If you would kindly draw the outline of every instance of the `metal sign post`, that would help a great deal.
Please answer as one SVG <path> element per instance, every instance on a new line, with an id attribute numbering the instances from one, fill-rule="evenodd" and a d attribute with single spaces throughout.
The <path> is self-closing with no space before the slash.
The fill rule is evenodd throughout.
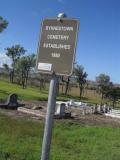
<path id="1" fill-rule="evenodd" d="M 58 79 L 57 75 L 66 75 L 68 76 L 72 74 L 75 55 L 76 44 L 78 28 L 78 21 L 73 19 L 67 19 L 65 14 L 63 13 L 58 15 L 58 18 L 54 19 L 45 19 L 43 22 L 41 32 L 41 37 L 39 43 L 38 49 L 37 66 L 36 66 L 38 71 L 43 73 L 46 74 L 52 74 L 52 78 L 50 84 L 48 102 L 46 118 L 45 125 L 43 141 L 42 148 L 41 160 L 49 160 L 50 147 L 52 135 L 52 131 L 54 118 L 55 107 L 56 103 L 56 99 L 57 83 Z"/>
<path id="2" fill-rule="evenodd" d="M 56 103 L 56 98 L 57 82 L 57 77 L 54 73 L 52 76 L 52 79 L 50 83 L 49 93 L 48 102 L 47 112 L 45 125 L 44 134 L 43 140 L 42 151 L 41 160 L 48 160 L 49 158 L 50 147 L 52 135 L 52 131 L 54 116 L 55 107 Z"/>

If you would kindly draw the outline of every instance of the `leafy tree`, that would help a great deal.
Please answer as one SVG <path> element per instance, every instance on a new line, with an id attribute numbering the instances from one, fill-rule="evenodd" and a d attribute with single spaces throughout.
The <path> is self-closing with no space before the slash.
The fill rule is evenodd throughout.
<path id="1" fill-rule="evenodd" d="M 113 85 L 111 81 L 110 83 L 110 77 L 108 75 L 104 74 L 100 74 L 100 75 L 96 77 L 96 81 L 98 85 L 98 90 L 101 95 L 101 99 L 103 99 L 105 95 L 111 86 Z"/>
<path id="2" fill-rule="evenodd" d="M 1 74 L 5 77 L 8 77 L 9 73 L 9 66 L 8 65 L 4 63 L 2 66 L 3 66 L 3 70 Z"/>
<path id="3" fill-rule="evenodd" d="M 97 78 L 96 76 L 96 81 L 101 85 L 108 85 L 110 82 L 110 77 L 108 75 L 104 74 L 100 74 Z"/>
<path id="4" fill-rule="evenodd" d="M 0 16 L 0 33 L 8 26 L 8 22 L 5 20 Z"/>
<path id="5" fill-rule="evenodd" d="M 105 96 L 111 100 L 112 100 L 113 107 L 115 107 L 116 102 L 120 99 L 120 88 L 118 87 L 114 87 L 110 89 L 106 92 Z"/>
<path id="6" fill-rule="evenodd" d="M 14 45 L 14 46 L 6 48 L 5 51 L 6 49 L 6 54 L 10 59 L 11 57 L 12 62 L 12 66 L 13 68 L 10 74 L 11 78 L 11 81 L 13 84 L 14 74 L 15 65 L 20 57 L 25 54 L 26 50 L 22 47 L 19 45 Z"/>
<path id="7" fill-rule="evenodd" d="M 3 67 L 7 73 L 8 71 L 9 73 L 9 68 L 8 64 L 5 64 L 4 62 Z"/>
<path id="8" fill-rule="evenodd" d="M 36 58 L 34 54 L 31 55 L 27 56 L 25 56 L 21 57 L 17 62 L 15 66 L 15 68 L 21 80 L 23 89 L 27 87 L 27 83 L 29 74 L 32 68 L 35 67 Z"/>
<path id="9" fill-rule="evenodd" d="M 80 100 L 82 98 L 82 94 L 83 92 L 84 86 L 86 83 L 86 79 L 88 74 L 84 71 L 84 67 L 80 65 L 77 65 L 74 70 L 75 76 L 76 74 L 77 81 L 79 85 L 80 93 Z"/>

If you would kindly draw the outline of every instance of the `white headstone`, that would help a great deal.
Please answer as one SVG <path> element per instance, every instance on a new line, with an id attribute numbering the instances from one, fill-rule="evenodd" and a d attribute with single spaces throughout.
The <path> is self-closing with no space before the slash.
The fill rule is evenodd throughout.
<path id="1" fill-rule="evenodd" d="M 58 104 L 56 112 L 56 114 L 61 115 L 65 115 L 65 103 L 60 103 L 62 104 Z"/>

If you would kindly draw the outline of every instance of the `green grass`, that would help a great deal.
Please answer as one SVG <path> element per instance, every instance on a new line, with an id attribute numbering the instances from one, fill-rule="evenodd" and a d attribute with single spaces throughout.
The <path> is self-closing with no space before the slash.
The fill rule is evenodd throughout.
<path id="1" fill-rule="evenodd" d="M 19 99 L 28 100 L 47 100 L 48 98 L 48 90 L 44 90 L 40 91 L 39 88 L 31 87 L 27 86 L 29 87 L 26 89 L 22 89 L 21 86 L 14 84 L 12 84 L 6 81 L 0 80 L 0 99 L 5 99 L 7 98 L 9 94 L 14 93 L 18 94 Z M 70 94 L 66 96 L 65 95 L 61 93 L 58 97 L 57 95 L 57 100 L 67 100 L 72 98 L 73 99 L 79 99 L 79 91 L 78 87 L 75 92 L 75 90 L 74 87 L 71 92 L 72 93 L 68 93 Z M 85 95 L 84 93 L 84 96 L 82 100 L 82 101 L 90 103 L 94 103 L 99 102 L 98 95 L 97 98 L 92 95 L 94 94 L 89 92 Z"/>
<path id="2" fill-rule="evenodd" d="M 26 88 L 28 89 L 22 89 L 22 87 L 18 85 L 9 83 L 9 82 L 4 81 L 0 81 L 0 99 L 5 99 L 7 98 L 9 94 L 15 93 L 17 94 L 19 99 L 26 100 L 39 100 L 44 101 L 45 99 L 45 102 L 48 98 L 48 90 L 44 90 L 40 91 L 39 88 L 31 87 Z M 66 97 L 62 95 L 61 95 L 57 97 L 57 100 L 68 100 L 68 97 L 70 96 L 66 96 Z"/>
<path id="3" fill-rule="evenodd" d="M 1 99 L 5 99 L 9 94 L 14 93 L 18 94 L 19 99 L 30 100 L 28 99 L 37 100 L 47 100 L 48 95 L 48 91 L 40 92 L 40 90 L 35 88 L 29 87 L 26 89 L 22 89 L 21 86 L 15 85 L 17 84 L 13 84 L 6 82 L 0 81 L 0 97 Z"/>
<path id="4" fill-rule="evenodd" d="M 39 145 L 40 147 L 41 138 L 38 138 L 42 136 L 42 127 L 41 123 L 40 125 L 36 123 L 24 120 L 20 121 L 22 120 L 11 119 L 10 117 L 5 117 L 7 116 L 0 115 L 0 160 L 6 160 L 7 158 L 11 160 L 32 160 L 37 159 L 38 155 L 39 156 L 40 149 Z M 7 157 L 6 159 L 4 158 Z"/>
<path id="5" fill-rule="evenodd" d="M 120 160 L 120 128 L 114 128 L 111 126 L 95 126 L 81 125 L 75 122 L 67 120 L 65 121 L 55 122 L 53 133 L 52 145 L 51 152 L 50 160 L 65 160 L 69 159 L 70 160 Z M 43 129 L 43 122 L 34 122 L 30 120 L 24 119 L 17 119 L 0 114 L 0 160 L 39 160 L 40 158 L 42 141 Z"/>
<path id="6" fill-rule="evenodd" d="M 48 100 L 48 89 L 40 91 L 40 89 L 35 87 L 29 87 L 29 85 L 26 89 L 22 89 L 22 87 L 18 85 L 10 83 L 6 81 L 0 80 L 0 100 L 4 100 L 3 99 L 5 100 L 8 96 L 10 94 L 15 93 L 17 94 L 19 99 L 22 100 L 35 100 L 44 101 Z M 61 100 L 66 101 L 72 98 L 73 99 L 79 99 L 79 97 L 77 96 L 69 95 L 65 96 L 65 95 L 61 93 L 62 94 L 60 94 L 57 96 L 57 100 Z"/>
<path id="7" fill-rule="evenodd" d="M 12 93 L 16 93 L 18 95 L 18 99 L 23 100 L 32 100 L 47 101 L 48 99 L 48 89 L 40 91 L 39 88 L 33 87 L 29 87 L 28 85 L 27 89 L 22 89 L 22 87 L 18 85 L 9 83 L 5 78 L 4 82 L 3 80 L 0 80 L 0 101 L 3 100 L 7 99 L 8 95 Z M 84 94 L 83 92 L 82 102 L 86 102 L 91 105 L 95 104 L 99 104 L 101 103 L 101 99 L 99 94 L 92 90 L 85 90 Z M 70 99 L 75 99 L 80 100 L 79 97 L 79 88 L 72 88 L 71 92 L 68 92 L 68 94 L 66 97 L 61 91 L 61 87 L 60 89 L 60 94 L 57 96 L 57 100 L 61 100 L 66 101 Z M 116 107 L 120 108 L 120 102 L 118 102 L 117 104 L 116 102 Z M 104 99 L 103 103 L 109 102 L 111 101 L 105 100 Z M 48 86 L 49 88 L 49 85 Z M 112 102 L 111 103 L 112 105 Z"/>
<path id="8" fill-rule="evenodd" d="M 78 123 L 68 120 L 64 121 L 59 121 L 55 122 L 53 133 L 52 146 L 51 151 L 50 160 L 68 160 L 66 159 L 73 160 L 119 160 L 120 154 L 120 128 L 114 128 L 111 126 L 96 126 L 82 125 Z M 0 114 L 0 160 L 36 160 L 40 159 L 43 131 L 44 126 L 42 121 L 36 122 L 23 118 L 18 119 L 7 116 Z M 6 99 L 9 94 L 14 93 L 18 94 L 19 99 L 28 100 L 47 100 L 48 96 L 48 90 L 40 91 L 39 88 L 28 87 L 27 89 L 22 89 L 19 85 L 9 83 L 4 81 L 0 81 L 0 99 Z M 88 90 L 84 95 L 83 101 L 92 103 L 96 102 L 96 103 L 100 101 L 100 96 Z M 75 90 L 71 91 L 70 95 L 65 97 L 64 95 L 59 96 L 57 100 L 66 100 L 72 98 L 78 98 L 79 94 L 78 88 Z"/>

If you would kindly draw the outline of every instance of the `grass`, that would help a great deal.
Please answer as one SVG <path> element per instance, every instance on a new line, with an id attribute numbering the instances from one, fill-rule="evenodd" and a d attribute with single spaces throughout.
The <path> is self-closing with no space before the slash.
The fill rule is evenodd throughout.
<path id="1" fill-rule="evenodd" d="M 6 81 L 2 81 L 1 79 L 0 84 L 0 99 L 6 99 L 9 94 L 13 93 L 17 93 L 19 98 L 19 99 L 28 100 L 47 100 L 48 98 L 48 90 L 44 90 L 40 91 L 39 88 L 31 87 L 27 86 L 29 87 L 26 89 L 22 89 L 21 86 L 14 84 L 12 84 Z M 95 103 L 99 103 L 100 102 L 100 98 L 99 95 L 96 94 L 92 91 L 88 91 L 90 90 L 86 91 L 85 92 L 83 95 L 82 101 L 87 102 L 91 104 Z M 60 90 L 60 94 L 61 95 L 57 96 L 57 100 L 67 100 L 72 98 L 73 99 L 79 99 L 79 88 L 72 88 L 71 92 L 69 92 L 69 95 L 65 96 L 65 95 L 61 93 L 61 88 Z"/>
<path id="2" fill-rule="evenodd" d="M 7 99 L 8 95 L 12 93 L 16 93 L 17 94 L 19 99 L 22 100 L 32 100 L 47 101 L 48 99 L 48 88 L 45 90 L 40 91 L 39 88 L 33 87 L 29 87 L 28 85 L 27 89 L 22 89 L 21 86 L 14 84 L 9 83 L 5 78 L 4 82 L 3 80 L 0 80 L 0 101 L 3 100 Z M 100 104 L 101 102 L 101 100 L 100 95 L 93 90 L 85 90 L 83 94 L 82 101 L 82 102 L 86 102 L 90 105 L 96 104 Z M 72 99 L 76 99 L 80 101 L 79 96 L 79 88 L 72 87 L 71 91 L 69 91 L 67 96 L 66 97 L 62 92 L 62 90 L 60 86 L 60 93 L 57 97 L 57 100 L 68 101 L 66 100 Z M 112 102 L 108 100 L 103 100 L 102 103 L 104 103 L 108 102 L 109 105 L 109 102 L 112 106 Z M 120 104 L 119 100 L 116 104 L 116 107 L 119 108 L 120 108 Z M 49 85 L 48 86 L 49 88 Z"/>
<path id="3" fill-rule="evenodd" d="M 52 146 L 51 151 L 50 160 L 68 160 L 66 159 L 73 160 L 119 160 L 120 154 L 120 128 L 114 128 L 111 126 L 94 126 L 82 125 L 78 123 L 67 120 L 65 121 L 55 122 L 53 133 Z M 36 160 L 40 159 L 42 141 L 43 129 L 43 122 L 34 122 L 30 120 L 24 119 L 17 119 L 0 114 L 0 160 Z"/>
<path id="4" fill-rule="evenodd" d="M 4 160 L 8 159 L 13 160 L 32 160 L 37 159 L 38 156 L 40 151 L 40 144 L 41 138 L 38 137 L 43 135 L 39 135 L 42 134 L 41 123 L 40 125 L 33 122 L 28 121 L 24 120 L 20 121 L 22 120 L 11 119 L 10 117 L 5 117 L 7 116 L 0 115 L 0 160 Z"/>
<path id="5" fill-rule="evenodd" d="M 50 160 L 97 160 L 119 160 L 120 154 L 120 128 L 114 128 L 111 126 L 93 126 L 83 125 L 67 120 L 58 122 L 60 121 L 55 122 L 53 133 L 52 146 L 51 151 Z M 32 120 L 25 118 L 21 118 L 19 119 L 7 116 L 0 113 L 0 160 L 35 160 L 40 159 L 43 131 L 44 126 L 42 121 L 37 122 L 33 122 Z M 30 100 L 47 100 L 48 96 L 48 90 L 43 91 L 39 91 L 37 88 L 29 87 L 26 89 L 22 89 L 20 86 L 3 81 L 0 81 L 0 98 L 5 99 L 9 94 L 14 93 L 18 94 L 19 99 Z M 100 96 L 89 90 L 84 93 L 83 101 L 92 103 L 100 101 Z M 78 98 L 79 94 L 79 90 L 78 87 L 75 91 L 74 87 L 67 97 L 61 94 L 58 98 L 60 100 L 66 100 L 72 98 Z"/>
<path id="6" fill-rule="evenodd" d="M 44 90 L 40 91 L 39 88 L 31 87 L 26 88 L 28 89 L 22 89 L 21 86 L 14 84 L 12 84 L 8 82 L 4 81 L 0 81 L 0 99 L 6 99 L 9 94 L 16 93 L 18 95 L 19 99 L 26 100 L 37 100 L 46 101 L 48 98 L 48 90 Z M 57 100 L 67 100 L 69 96 L 67 97 L 66 95 L 66 97 L 62 95 L 61 95 L 57 97 Z"/>
<path id="7" fill-rule="evenodd" d="M 46 100 L 48 96 L 47 97 L 48 93 L 47 91 L 42 92 L 38 91 L 40 90 L 35 88 L 29 87 L 26 89 L 22 89 L 21 86 L 15 85 L 17 84 L 13 84 L 3 81 L 5 82 L 1 81 L 0 82 L 0 98 L 3 99 L 1 98 L 5 99 L 9 94 L 13 93 L 17 93 L 20 99 L 24 99 L 26 100 L 30 99 L 37 100 Z"/>
<path id="8" fill-rule="evenodd" d="M 40 100 L 44 101 L 45 99 L 45 102 L 48 98 L 48 90 L 44 90 L 40 91 L 39 88 L 31 87 L 26 88 L 28 89 L 22 89 L 21 86 L 4 81 L 0 81 L 0 99 L 6 99 L 8 95 L 12 93 L 16 93 L 18 95 L 19 99 L 28 100 Z M 67 100 L 72 98 L 73 99 L 79 99 L 79 89 L 76 89 L 76 93 L 74 90 L 74 87 L 73 90 L 70 94 L 66 96 L 63 94 L 61 93 L 58 97 L 57 95 L 57 100 Z M 91 97 L 90 97 L 87 95 L 91 95 L 93 94 L 91 93 L 87 93 L 89 94 L 84 95 L 83 99 L 81 100 L 87 102 L 92 103 L 96 100 L 93 99 L 92 101 Z M 88 96 L 86 98 L 85 96 L 86 96 Z"/>
<path id="9" fill-rule="evenodd" d="M 56 121 L 54 126 L 51 150 L 50 160 L 68 160 L 66 159 L 73 160 L 119 160 L 120 154 L 120 128 L 114 128 L 111 126 L 96 126 L 82 125 L 78 123 L 68 120 L 63 121 Z M 36 160 L 40 159 L 42 142 L 44 124 L 42 121 L 36 122 L 26 118 L 22 118 L 18 119 L 13 117 L 6 116 L 0 113 L 0 160 Z M 0 98 L 5 99 L 9 94 L 14 93 L 18 94 L 19 99 L 30 100 L 47 100 L 48 96 L 48 90 L 41 91 L 37 88 L 29 87 L 26 89 L 22 89 L 20 86 L 3 81 L 0 81 Z M 93 91 L 88 90 L 84 92 L 83 101 L 91 103 L 100 103 L 100 96 Z M 58 100 L 66 100 L 72 98 L 79 98 L 79 89 L 74 87 L 67 97 L 61 94 L 58 98 Z"/>

